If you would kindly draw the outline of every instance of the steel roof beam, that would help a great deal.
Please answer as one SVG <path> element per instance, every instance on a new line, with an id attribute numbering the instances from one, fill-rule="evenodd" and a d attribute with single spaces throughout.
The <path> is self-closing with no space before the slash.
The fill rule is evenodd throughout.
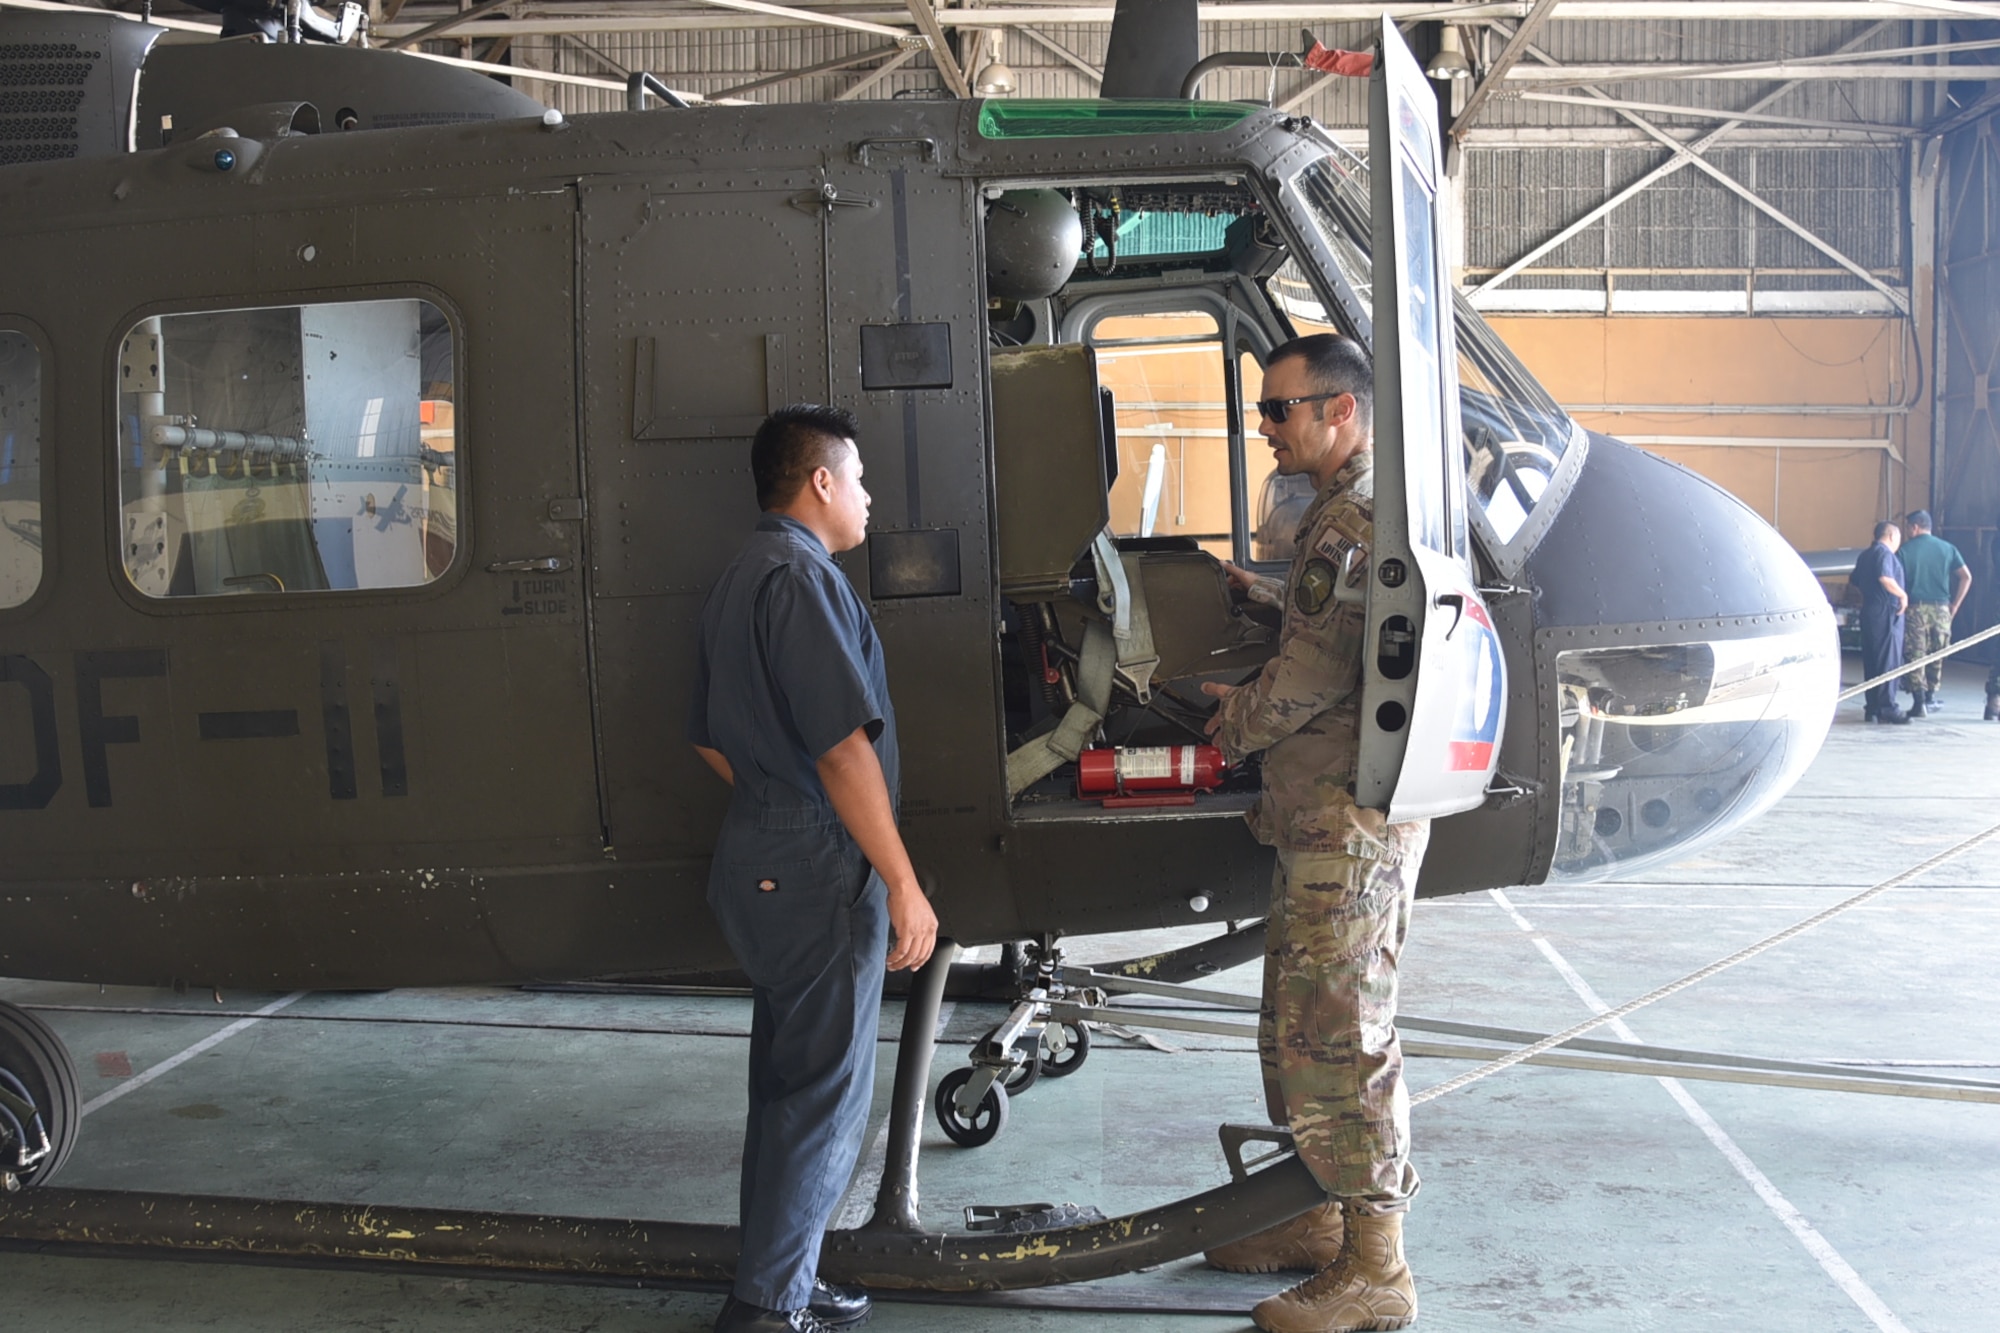
<path id="1" fill-rule="evenodd" d="M 1660 132 L 1674 149 L 1674 156 L 1535 246 L 1469 293 L 1469 298 L 1497 287 L 1604 216 L 1657 181 L 1679 170 L 1744 122 L 1732 119 L 1690 143 L 1683 144 Z M 1887 24 L 1883 22 L 1873 25 L 1841 45 L 1837 51 L 1854 50 L 1878 35 Z M 1748 110 L 1759 113 L 1793 90 L 1797 84 L 1788 83 L 1757 100 Z"/>
<path id="2" fill-rule="evenodd" d="M 1789 60 L 1752 65 L 1713 66 L 1659 65 L 1567 65 L 1512 71 L 1507 81 L 1550 86 L 1649 81 L 1814 81 L 1837 80 L 1953 81 L 1988 81 L 2000 79 L 2000 65 L 1803 65 Z"/>
<path id="3" fill-rule="evenodd" d="M 1979 99 L 1970 105 L 1950 112 L 1924 128 L 1925 135 L 1944 135 L 1970 124 L 2000 108 L 2000 89 L 1988 89 Z"/>
<path id="4" fill-rule="evenodd" d="M 401 51 L 424 41 L 439 37 L 452 30 L 511 4 L 515 0 L 483 0 L 483 2 L 443 19 L 437 21 L 386 43 L 384 50 Z M 511 36 L 514 34 L 490 34 L 497 36 Z"/>
<path id="5" fill-rule="evenodd" d="M 767 3 L 763 0 L 700 0 L 701 4 L 738 12 L 783 19 L 811 26 L 828 26 L 900 39 L 909 35 L 903 29 L 866 19 L 848 17 L 844 14 L 801 9 Z M 573 32 L 583 30 L 572 25 L 562 31 Z"/>
<path id="6" fill-rule="evenodd" d="M 835 26 L 890 36 L 907 35 L 912 16 L 896 10 L 818 10 L 763 4 L 756 0 L 703 0 L 707 4 L 740 12 L 742 20 L 685 7 L 670 10 L 647 5 L 651 12 L 607 13 L 612 3 L 558 3 L 536 5 L 537 17 L 499 21 L 487 27 L 495 35 L 549 35 L 574 32 L 642 32 L 757 27 Z M 1556 21 L 1623 21 L 1712 20 L 1825 22 L 1895 19 L 2000 19 L 2000 3 L 1954 4 L 1947 0 L 1564 0 Z M 1385 14 L 1401 22 L 1436 20 L 1462 24 L 1510 21 L 1525 17 L 1534 6 L 1529 0 L 1475 4 L 1391 3 L 1270 3 L 1204 4 L 1199 8 L 1202 23 L 1357 23 L 1378 21 Z M 994 3 L 982 8 L 934 11 L 941 28 L 1056 27 L 1110 24 L 1115 10 L 1106 4 L 1064 6 Z M 378 26 L 376 34 L 390 37 L 416 30 L 415 20 Z"/>
<path id="7" fill-rule="evenodd" d="M 558 39 L 558 44 L 570 46 L 584 53 L 604 68 L 616 75 L 621 82 L 630 79 L 634 72 L 612 58 L 596 46 L 574 35 L 566 35 Z"/>
<path id="8" fill-rule="evenodd" d="M 530 79 L 623 93 L 625 89 L 624 84 L 589 76 L 561 73 L 525 65 L 490 65 L 483 62 L 413 50 L 399 53 L 410 57 L 476 71 L 480 73 L 518 79 Z"/>
<path id="9" fill-rule="evenodd" d="M 1930 132 L 1916 127 L 1730 111 L 1723 109 L 1542 92 L 1515 92 L 1511 90 L 1501 95 L 1508 101 L 1530 102 L 1598 107 L 1609 110 L 1618 109 L 1720 122 L 1734 120 L 1739 122 L 1788 126 L 1900 137 L 1918 137 Z"/>
<path id="10" fill-rule="evenodd" d="M 1887 297 L 1898 310 L 1907 315 L 1910 309 L 1908 296 L 1885 282 L 1871 271 L 1819 236 L 1698 153 L 1688 153 L 1687 164 L 1702 172 L 1824 254 L 1837 264 Z M 1616 113 L 1679 154 L 1686 150 L 1679 142 L 1634 112 L 1614 108 Z"/>
<path id="11" fill-rule="evenodd" d="M 1098 69 L 1060 43 L 1032 27 L 1020 26 L 1013 30 L 1061 59 L 1083 75 L 1101 85 L 1103 78 L 1102 71 Z"/>
<path id="12" fill-rule="evenodd" d="M 939 17 L 930 0 L 906 0 L 910 14 L 922 35 L 928 42 L 933 59 L 946 86 L 956 97 L 963 99 L 971 97 L 971 89 L 963 71 L 959 67 L 939 21 Z"/>
<path id="13" fill-rule="evenodd" d="M 896 55 L 906 48 L 899 42 L 819 62 L 813 65 L 792 70 L 778 72 L 707 94 L 711 100 L 720 100 L 779 85 L 802 78 L 843 69 Z M 725 73 L 713 77 L 726 77 Z M 691 76 L 681 73 L 682 78 Z"/>
<path id="14" fill-rule="evenodd" d="M 1559 0 L 1536 0 L 1534 7 L 1522 20 L 1452 122 L 1450 132 L 1453 142 L 1462 142 L 1474 121 L 1515 66 L 1526 54 L 1539 31 L 1553 16 Z"/>
<path id="15" fill-rule="evenodd" d="M 918 47 L 905 47 L 896 55 L 865 75 L 852 86 L 837 95 L 833 100 L 846 101 L 858 99 L 877 85 L 882 79 L 914 58 L 923 49 Z"/>

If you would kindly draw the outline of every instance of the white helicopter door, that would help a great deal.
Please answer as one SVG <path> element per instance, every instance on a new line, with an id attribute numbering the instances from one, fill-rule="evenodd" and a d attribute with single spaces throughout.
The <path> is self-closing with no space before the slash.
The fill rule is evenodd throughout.
<path id="1" fill-rule="evenodd" d="M 1496 763 L 1504 723 L 1505 669 L 1498 637 L 1477 588 L 1470 550 L 1451 294 L 1443 253 L 1440 193 L 1443 177 L 1435 95 L 1393 23 L 1384 18 L 1378 64 L 1371 80 L 1370 138 L 1374 308 L 1376 508 L 1368 588 L 1368 634 L 1364 668 L 1357 800 L 1365 807 L 1386 809 L 1392 822 L 1447 815 L 1480 805 Z"/>

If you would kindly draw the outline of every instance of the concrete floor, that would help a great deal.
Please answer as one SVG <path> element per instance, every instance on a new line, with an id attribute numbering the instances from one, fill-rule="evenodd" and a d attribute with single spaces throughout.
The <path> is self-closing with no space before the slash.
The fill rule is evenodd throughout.
<path id="1" fill-rule="evenodd" d="M 1408 1229 L 1426 1329 L 1927 1331 L 2000 1329 L 2000 1107 L 1519 1067 L 1418 1109 L 1414 1129 L 1426 1184 Z M 89 1097 L 99 1097 L 62 1185 L 725 1221 L 732 1211 L 746 1002 L 467 991 L 303 996 L 148 1082 L 147 1072 L 231 1023 L 207 997 L 0 980 L 0 997 L 43 1009 L 75 1054 Z M 1846 704 L 1818 762 L 1778 809 L 1726 842 L 1632 884 L 1471 895 L 1419 904 L 1406 974 L 1406 1013 L 1553 1031 L 1728 954 L 2000 820 L 2000 725 L 1979 723 L 1979 672 L 1954 665 L 1945 713 L 1902 729 L 1864 725 Z M 1663 1044 L 1799 1059 L 1898 1062 L 2000 1080 L 2000 853 L 1988 848 L 1632 1018 L 1638 1037 Z M 177 1330 L 704 1331 L 720 1299 L 704 1294 L 0 1253 L 0 1328 L 35 1333 Z M 1215 1125 L 1260 1118 L 1255 1055 L 1237 1038 L 1172 1038 L 1172 1053 L 1103 1038 L 1077 1074 L 1027 1093 L 999 1141 L 979 1150 L 954 1149 L 928 1120 L 922 1205 L 931 1225 L 950 1225 L 967 1203 L 1075 1200 L 1115 1213 L 1179 1197 L 1224 1179 Z M 1242 1316 L 884 1304 L 873 1329 L 1236 1331 Z M 1098 1303 L 1163 1299 L 1187 1308 L 1245 1308 L 1275 1284 L 1181 1264 L 1105 1284 Z M 998 1011 L 962 1004 L 951 1013 L 937 1072 L 950 1069 Z M 1420 1059 L 1411 1080 L 1421 1090 L 1466 1066 Z M 1076 942 L 1080 957 L 1132 953 L 1130 939 Z M 227 993 L 223 1009 L 250 1012 L 286 997 Z M 1215 983 L 1252 991 L 1254 966 Z M 880 1104 L 895 1047 L 884 1044 Z"/>

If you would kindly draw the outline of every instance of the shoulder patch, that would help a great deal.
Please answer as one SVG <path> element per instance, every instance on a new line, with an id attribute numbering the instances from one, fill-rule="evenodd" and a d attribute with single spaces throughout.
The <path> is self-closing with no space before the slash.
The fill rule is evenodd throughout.
<path id="1" fill-rule="evenodd" d="M 1327 559 L 1316 557 L 1306 564 L 1300 575 L 1293 594 L 1294 605 L 1302 613 L 1309 616 L 1316 615 L 1333 599 L 1337 580 L 1336 568 Z"/>
<path id="2" fill-rule="evenodd" d="M 1330 528 L 1319 535 L 1313 546 L 1315 552 L 1338 565 L 1344 561 L 1348 551 L 1366 547 Z"/>
<path id="3" fill-rule="evenodd" d="M 1365 576 L 1369 555 L 1367 543 L 1350 538 L 1332 526 L 1320 534 L 1313 547 L 1314 552 L 1328 560 L 1336 574 L 1343 569 L 1347 571 L 1349 586 L 1358 586 Z"/>

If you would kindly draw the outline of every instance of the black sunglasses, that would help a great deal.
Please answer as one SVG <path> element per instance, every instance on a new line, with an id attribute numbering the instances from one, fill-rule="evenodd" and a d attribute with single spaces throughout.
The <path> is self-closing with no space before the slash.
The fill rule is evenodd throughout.
<path id="1" fill-rule="evenodd" d="M 1261 416 L 1268 419 L 1275 424 L 1282 424 L 1287 418 L 1289 409 L 1293 406 L 1305 403 L 1332 399 L 1344 396 L 1343 392 L 1316 394 L 1290 398 L 1275 398 L 1259 400 L 1254 404 Z"/>

